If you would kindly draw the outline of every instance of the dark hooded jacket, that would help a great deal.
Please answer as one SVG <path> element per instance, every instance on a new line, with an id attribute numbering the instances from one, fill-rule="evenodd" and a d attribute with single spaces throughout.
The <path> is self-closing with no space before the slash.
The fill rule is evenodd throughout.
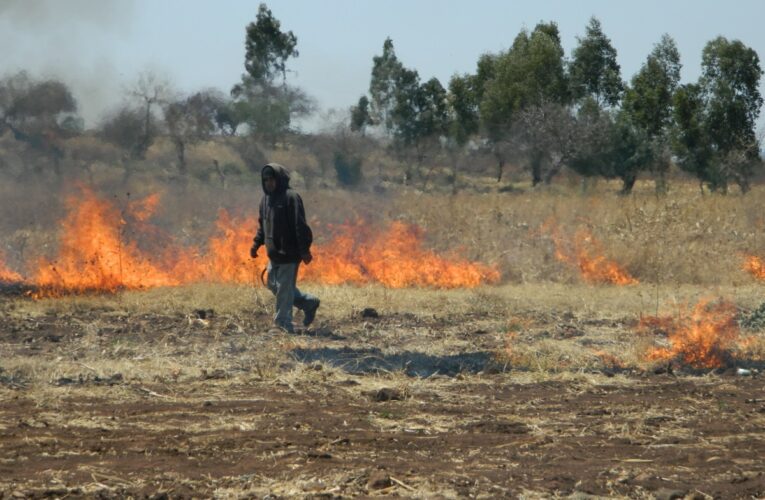
<path id="1" fill-rule="evenodd" d="M 261 175 L 261 180 L 266 169 L 273 169 L 276 180 L 276 188 L 273 193 L 268 193 L 265 188 L 265 183 L 262 179 L 264 195 L 259 208 L 259 228 L 254 239 L 255 245 L 265 245 L 269 259 L 276 264 L 296 263 L 301 261 L 303 256 L 309 253 L 313 238 L 311 230 L 306 221 L 303 203 L 300 195 L 289 187 L 290 176 L 285 167 L 276 163 L 269 163 L 262 168 Z"/>

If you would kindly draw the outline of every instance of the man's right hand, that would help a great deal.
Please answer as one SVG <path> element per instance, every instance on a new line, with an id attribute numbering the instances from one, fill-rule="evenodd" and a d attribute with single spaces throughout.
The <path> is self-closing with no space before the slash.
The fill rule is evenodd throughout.
<path id="1" fill-rule="evenodd" d="M 256 244 L 255 244 L 251 247 L 250 252 L 250 257 L 254 259 L 257 257 L 257 254 L 260 247 L 260 245 Z"/>

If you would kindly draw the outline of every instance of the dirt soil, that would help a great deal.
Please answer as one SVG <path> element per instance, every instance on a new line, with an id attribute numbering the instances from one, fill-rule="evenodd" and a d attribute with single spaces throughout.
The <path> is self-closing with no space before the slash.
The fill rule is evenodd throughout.
<path id="1" fill-rule="evenodd" d="M 547 373 L 515 369 L 496 354 L 505 348 L 504 319 L 479 316 L 356 315 L 292 335 L 263 331 L 267 317 L 242 318 L 197 311 L 172 315 L 122 313 L 105 309 L 31 317 L 5 311 L 0 320 L 0 498 L 72 498 L 299 497 L 334 498 L 381 495 L 411 497 L 512 497 L 757 498 L 765 496 L 765 377 L 737 375 L 735 369 L 699 374 L 665 371 L 587 369 Z M 553 342 L 556 332 L 579 332 L 560 340 L 584 345 L 623 335 L 629 322 L 535 314 L 533 331 Z"/>

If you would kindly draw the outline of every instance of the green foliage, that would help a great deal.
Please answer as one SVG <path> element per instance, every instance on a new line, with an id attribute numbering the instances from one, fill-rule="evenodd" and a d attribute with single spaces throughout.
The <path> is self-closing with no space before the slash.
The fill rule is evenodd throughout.
<path id="1" fill-rule="evenodd" d="M 570 75 L 572 92 L 575 98 L 580 99 L 586 96 L 593 96 L 600 105 L 616 106 L 620 99 L 623 88 L 620 73 L 620 67 L 617 61 L 617 53 L 610 40 L 603 32 L 600 22 L 592 16 L 586 29 L 586 34 L 584 38 L 577 38 L 578 44 L 573 53 L 573 58 L 570 68 Z"/>
<path id="2" fill-rule="evenodd" d="M 496 140 L 509 130 L 514 118 L 514 114 L 527 107 L 547 102 L 564 103 L 568 101 L 567 79 L 564 70 L 564 53 L 555 23 L 539 23 L 531 33 L 523 31 L 517 35 L 512 46 L 508 51 L 497 56 L 490 72 L 494 74 L 484 85 L 480 109 L 483 124 L 492 139 Z"/>
<path id="3" fill-rule="evenodd" d="M 592 96 L 584 99 L 578 110 L 575 121 L 576 139 L 576 149 L 568 160 L 568 166 L 576 172 L 585 177 L 603 176 L 610 177 L 611 167 L 611 140 L 614 124 L 611 115 L 601 107 Z"/>
<path id="4" fill-rule="evenodd" d="M 755 138 L 755 123 L 760 111 L 763 101 L 759 91 L 759 84 L 762 73 L 757 53 L 737 40 L 731 42 L 721 36 L 706 44 L 702 54 L 702 67 L 703 71 L 700 81 L 703 93 L 708 101 L 708 126 L 719 148 L 724 151 L 729 151 L 736 147 L 754 142 Z"/>
<path id="5" fill-rule="evenodd" d="M 613 112 L 603 109 L 594 98 L 590 97 L 585 100 L 579 110 L 576 122 L 576 149 L 569 161 L 569 166 L 575 171 L 586 177 L 601 176 L 607 178 L 620 178 L 623 184 L 622 193 L 627 194 L 631 192 L 638 175 L 651 160 L 652 150 L 643 130 L 632 122 L 628 114 L 623 111 Z"/>
<path id="6" fill-rule="evenodd" d="M 745 193 L 749 188 L 749 181 L 755 170 L 761 166 L 759 155 L 759 142 L 755 133 L 755 126 L 763 101 L 759 91 L 759 84 L 762 73 L 757 53 L 737 40 L 731 42 L 723 37 L 717 37 L 705 46 L 702 56 L 702 74 L 697 85 L 683 85 L 676 93 L 674 103 L 675 130 L 673 136 L 673 148 L 681 168 L 692 173 L 712 191 L 726 192 L 729 181 L 735 181 Z"/>
<path id="7" fill-rule="evenodd" d="M 673 101 L 673 113 L 675 124 L 673 132 L 673 149 L 677 157 L 677 162 L 680 168 L 692 174 L 702 182 L 706 182 L 713 190 L 724 184 L 720 171 L 714 171 L 713 158 L 714 153 L 712 145 L 708 140 L 704 112 L 705 103 L 700 86 L 696 84 L 687 84 L 679 87 L 676 92 Z"/>
<path id="8" fill-rule="evenodd" d="M 296 49 L 297 37 L 291 32 L 282 32 L 280 22 L 275 18 L 265 4 L 260 4 L 256 21 L 247 25 L 245 64 L 246 74 L 242 76 L 242 81 L 233 87 L 231 93 L 235 101 L 227 106 L 220 117 L 229 130 L 235 131 L 241 123 L 246 123 L 251 134 L 273 145 L 289 131 L 293 119 L 310 114 L 315 108 L 313 101 L 300 89 L 288 86 L 286 82 L 286 64 L 288 59 L 300 55 Z M 278 74 L 283 77 L 280 86 L 273 83 Z"/>
<path id="9" fill-rule="evenodd" d="M 286 81 L 286 62 L 291 57 L 297 57 L 299 54 L 296 48 L 298 38 L 290 31 L 285 33 L 281 31 L 281 23 L 273 17 L 272 12 L 262 2 L 259 7 L 255 22 L 250 23 L 246 28 L 245 51 L 245 68 L 249 76 L 257 82 L 271 84 L 277 75 L 281 75 L 283 82 Z"/>
<path id="10" fill-rule="evenodd" d="M 370 104 L 369 99 L 365 96 L 361 96 L 357 105 L 352 107 L 351 110 L 350 127 L 352 131 L 364 133 L 365 128 L 373 123 L 370 111 Z"/>
<path id="11" fill-rule="evenodd" d="M 145 123 L 144 114 L 141 110 L 129 107 L 122 107 L 104 119 L 100 128 L 99 135 L 106 141 L 116 145 L 128 152 L 131 158 L 135 159 L 142 158 L 145 153 L 143 147 L 145 143 L 144 139 L 145 135 L 144 127 Z M 150 135 L 153 136 L 158 133 L 153 122 L 150 122 Z"/>
<path id="12" fill-rule="evenodd" d="M 369 90 L 371 101 L 371 116 L 374 122 L 381 125 L 390 133 L 393 128 L 393 124 L 391 116 L 397 103 L 396 95 L 404 69 L 403 65 L 399 61 L 396 56 L 392 40 L 388 37 L 383 44 L 383 54 L 374 57 Z"/>
<path id="13" fill-rule="evenodd" d="M 315 108 L 314 102 L 300 89 L 286 85 L 276 86 L 256 82 L 252 79 L 245 77 L 242 83 L 234 87 L 232 91 L 238 111 L 244 119 L 252 135 L 273 145 L 291 130 L 290 126 L 294 118 L 309 115 Z"/>
<path id="14" fill-rule="evenodd" d="M 334 166 L 338 182 L 342 185 L 348 187 L 357 186 L 361 181 L 363 177 L 362 168 L 363 161 L 360 157 L 350 155 L 344 152 L 339 151 L 334 153 Z"/>
<path id="15" fill-rule="evenodd" d="M 659 138 L 666 135 L 671 124 L 673 96 L 679 83 L 681 66 L 679 52 L 673 39 L 665 34 L 649 55 L 640 70 L 632 79 L 630 88 L 626 92 L 623 104 L 623 108 L 628 112 L 633 123 L 643 129 L 650 138 Z"/>
<path id="16" fill-rule="evenodd" d="M 479 91 L 478 80 L 477 76 L 466 75 L 460 76 L 456 75 L 451 78 L 449 85 L 448 100 L 452 115 L 449 125 L 449 137 L 460 147 L 464 145 L 472 135 L 479 131 Z"/>
<path id="17" fill-rule="evenodd" d="M 437 79 L 433 78 L 423 84 L 419 84 L 419 77 L 416 71 L 403 69 L 396 90 L 396 104 L 392 112 L 393 134 L 396 141 L 404 147 L 419 146 L 422 141 L 435 138 L 445 133 L 448 125 L 447 100 L 446 91 Z"/>
<path id="18" fill-rule="evenodd" d="M 247 121 L 249 110 L 248 105 L 246 101 L 224 100 L 216 110 L 214 119 L 217 127 L 221 133 L 231 136 L 236 135 L 238 128 Z"/>
<path id="19" fill-rule="evenodd" d="M 77 104 L 69 88 L 62 81 L 54 80 L 34 81 L 26 72 L 20 72 L 0 82 L 0 123 L 9 124 L 22 133 L 34 136 L 44 133 L 58 135 L 78 133 L 82 130 L 82 120 L 76 116 Z"/>

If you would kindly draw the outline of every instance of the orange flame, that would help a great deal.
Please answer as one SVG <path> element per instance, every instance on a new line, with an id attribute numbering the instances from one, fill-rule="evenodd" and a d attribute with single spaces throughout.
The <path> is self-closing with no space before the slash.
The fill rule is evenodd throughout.
<path id="1" fill-rule="evenodd" d="M 148 221 L 159 203 L 159 195 L 128 202 L 123 211 L 86 188 L 80 188 L 80 193 L 67 199 L 67 217 L 63 222 L 58 256 L 51 261 L 41 260 L 31 282 L 39 288 L 35 296 L 54 296 L 62 294 L 171 286 L 197 282 L 256 283 L 261 269 L 268 265 L 264 248 L 254 260 L 248 256 L 257 224 L 256 218 L 234 218 L 224 210 L 219 211 L 215 234 L 207 241 L 206 248 L 182 245 Z M 446 259 L 423 247 L 421 230 L 403 223 L 394 223 L 385 231 L 375 233 L 362 222 L 339 227 L 329 242 L 314 246 L 315 259 L 311 266 L 301 266 L 301 274 L 306 280 L 328 284 L 350 283 L 354 284 L 379 283 L 389 287 L 423 286 L 449 288 L 458 287 L 474 287 L 480 284 L 498 282 L 500 275 L 496 268 L 459 258 Z M 146 246 L 153 243 L 156 248 L 140 248 L 139 239 Z"/>
<path id="2" fill-rule="evenodd" d="M 317 246 L 316 255 L 320 265 L 303 268 L 305 279 L 325 283 L 349 283 L 360 284 L 376 282 L 391 288 L 416 287 L 454 288 L 459 287 L 475 287 L 482 283 L 496 283 L 501 276 L 496 268 L 457 257 L 447 259 L 423 247 L 423 233 L 418 227 L 394 221 L 386 231 L 376 234 L 362 222 L 342 225 L 329 244 Z"/>
<path id="3" fill-rule="evenodd" d="M 180 284 L 179 280 L 157 266 L 138 249 L 136 244 L 125 239 L 123 230 L 127 223 L 124 217 L 131 215 L 130 206 L 122 213 L 115 206 L 97 197 L 91 190 L 83 189 L 80 196 L 70 195 L 66 201 L 68 215 L 62 224 L 63 228 L 58 257 L 53 261 L 42 260 L 32 280 L 40 289 L 39 294 L 48 296 L 68 292 L 78 293 L 93 290 L 113 292 L 121 288 L 131 289 L 175 285 Z M 146 205 L 140 204 L 136 219 L 140 221 Z"/>
<path id="4" fill-rule="evenodd" d="M 667 328 L 669 347 L 654 347 L 647 353 L 648 360 L 668 360 L 677 359 L 694 368 L 714 368 L 724 366 L 739 339 L 739 329 L 736 319 L 736 306 L 729 302 L 721 302 L 711 305 L 709 300 L 702 300 L 690 312 L 687 307 L 681 307 L 677 316 L 649 317 L 646 325 L 641 321 L 641 327 L 657 325 Z"/>
<path id="5" fill-rule="evenodd" d="M 548 221 L 542 227 L 542 231 L 547 232 L 551 237 L 555 246 L 555 257 L 560 261 L 577 268 L 585 281 L 594 284 L 630 285 L 640 283 L 637 279 L 633 277 L 617 263 L 604 256 L 601 244 L 594 237 L 589 230 L 582 228 L 577 230 L 573 238 L 568 240 L 564 239 L 557 225 L 552 221 Z"/>
<path id="6" fill-rule="evenodd" d="M 5 262 L 4 255 L 0 251 L 0 283 L 13 283 L 22 282 L 23 280 L 22 276 L 8 268 Z"/>
<path id="7" fill-rule="evenodd" d="M 618 357 L 614 354 L 604 350 L 593 350 L 593 355 L 596 356 L 607 369 L 619 370 L 625 368 L 624 362 Z"/>
<path id="8" fill-rule="evenodd" d="M 751 274 L 756 278 L 760 280 L 765 280 L 765 264 L 762 259 L 756 256 L 745 256 L 745 260 L 743 265 L 743 269 Z"/>

